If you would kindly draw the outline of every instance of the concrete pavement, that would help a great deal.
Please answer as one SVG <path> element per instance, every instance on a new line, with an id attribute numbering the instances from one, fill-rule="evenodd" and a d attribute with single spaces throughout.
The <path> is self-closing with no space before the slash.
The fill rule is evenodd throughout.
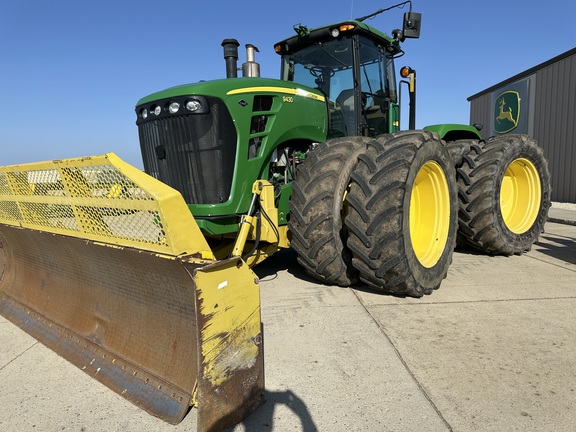
<path id="1" fill-rule="evenodd" d="M 576 225 L 576 204 L 570 203 L 552 203 L 552 206 L 549 210 L 549 221 L 559 223 L 572 225 Z"/>
<path id="2" fill-rule="evenodd" d="M 262 315 L 265 334 L 266 404 L 233 431 L 571 431 L 576 428 L 576 294 L 576 226 L 548 222 L 540 242 L 529 253 L 519 257 L 492 257 L 466 252 L 456 252 L 448 276 L 438 291 L 422 299 L 406 299 L 379 295 L 360 290 L 321 286 L 308 278 L 296 264 L 293 251 L 282 252 L 255 269 L 261 279 Z M 90 378 L 0 316 L 0 431 L 195 431 L 195 410 L 176 426 L 169 425 L 146 414 Z"/>

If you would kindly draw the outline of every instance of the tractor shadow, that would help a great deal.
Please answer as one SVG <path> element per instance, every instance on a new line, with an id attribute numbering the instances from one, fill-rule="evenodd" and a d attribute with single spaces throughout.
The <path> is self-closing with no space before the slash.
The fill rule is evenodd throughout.
<path id="1" fill-rule="evenodd" d="M 535 245 L 535 247 L 538 252 L 558 260 L 571 264 L 576 264 L 576 238 L 554 234 L 549 233 L 545 233 L 540 236 L 540 240 Z"/>
<path id="2" fill-rule="evenodd" d="M 315 285 L 323 285 L 332 288 L 351 289 L 372 294 L 376 292 L 361 282 L 355 284 L 347 287 L 340 287 L 330 284 L 326 284 L 318 280 L 307 274 L 303 267 L 297 261 L 297 253 L 291 248 L 280 251 L 260 264 L 256 266 L 253 270 L 260 280 L 262 282 L 274 280 L 280 272 L 285 272 L 297 279 Z M 402 298 L 406 298 L 408 296 L 383 291 L 375 293 L 379 294 Z"/>
<path id="3" fill-rule="evenodd" d="M 282 406 L 288 408 L 293 414 L 297 416 L 300 422 L 302 432 L 318 432 L 318 429 L 313 420 L 309 410 L 303 400 L 290 390 L 276 392 L 272 391 L 265 391 L 265 403 L 249 416 L 232 429 L 226 430 L 230 432 L 240 425 L 244 427 L 246 431 L 266 431 L 274 429 L 274 414 L 276 407 Z"/>
<path id="4" fill-rule="evenodd" d="M 253 268 L 254 273 L 256 274 L 261 281 L 267 281 L 275 279 L 280 272 L 285 272 L 300 280 L 316 284 L 321 283 L 307 274 L 303 267 L 297 262 L 297 253 L 291 248 L 281 250 Z"/>

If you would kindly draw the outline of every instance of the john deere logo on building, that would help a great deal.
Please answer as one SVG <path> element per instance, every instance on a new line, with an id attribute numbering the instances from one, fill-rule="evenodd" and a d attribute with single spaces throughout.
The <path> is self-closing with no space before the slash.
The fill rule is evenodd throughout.
<path id="1" fill-rule="evenodd" d="M 494 131 L 499 134 L 503 134 L 512 131 L 518 126 L 518 122 L 520 115 L 520 96 L 518 92 L 514 91 L 505 91 L 496 98 L 494 110 Z"/>

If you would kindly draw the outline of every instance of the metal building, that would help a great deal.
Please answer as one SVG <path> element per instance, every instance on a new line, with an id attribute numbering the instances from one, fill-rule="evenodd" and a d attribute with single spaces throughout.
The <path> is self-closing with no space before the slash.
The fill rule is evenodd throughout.
<path id="1" fill-rule="evenodd" d="M 566 52 L 469 97 L 467 101 L 471 102 L 470 123 L 484 125 L 481 133 L 483 138 L 499 134 L 510 133 L 528 134 L 537 140 L 549 162 L 549 167 L 552 179 L 552 201 L 576 203 L 576 47 Z"/>

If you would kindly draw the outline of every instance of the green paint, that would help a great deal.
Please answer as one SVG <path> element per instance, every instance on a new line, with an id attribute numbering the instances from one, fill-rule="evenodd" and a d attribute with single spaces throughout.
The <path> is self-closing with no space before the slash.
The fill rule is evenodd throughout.
<path id="1" fill-rule="evenodd" d="M 505 134 L 515 129 L 518 125 L 518 121 L 520 117 L 520 94 L 516 91 L 505 91 L 496 97 L 493 112 L 493 117 L 494 131 L 499 134 Z"/>
<path id="2" fill-rule="evenodd" d="M 429 130 L 438 133 L 441 139 L 448 141 L 454 141 L 460 139 L 481 139 L 481 137 L 478 130 L 473 126 L 461 124 L 438 124 L 436 125 L 431 125 L 424 127 L 424 130 Z"/>
<path id="3" fill-rule="evenodd" d="M 137 103 L 137 113 L 143 105 L 149 106 L 154 102 L 189 96 L 204 96 L 221 100 L 228 110 L 236 128 L 237 143 L 231 192 L 228 201 L 216 204 L 188 204 L 204 234 L 219 236 L 237 231 L 239 216 L 248 212 L 252 196 L 252 184 L 259 179 L 269 180 L 276 188 L 276 200 L 280 225 L 286 225 L 288 217 L 288 204 L 292 191 L 290 183 L 294 176 L 294 167 L 305 158 L 308 147 L 313 143 L 326 141 L 328 133 L 328 107 L 323 92 L 295 82 L 264 78 L 231 78 L 181 85 L 154 93 L 143 98 Z M 365 23 L 356 21 L 347 21 L 340 23 L 304 31 L 283 41 L 298 47 L 317 46 L 317 42 L 331 38 L 328 31 L 343 24 L 354 25 L 353 30 L 341 34 L 339 38 L 357 41 L 348 45 L 351 49 L 359 50 L 359 38 L 368 39 L 384 53 L 393 55 L 401 52 L 399 42 Z M 376 133 L 398 131 L 399 106 L 393 96 L 386 105 L 382 102 L 382 113 L 388 113 L 384 128 Z M 256 117 L 266 118 L 265 129 L 256 132 L 252 129 Z M 257 100 L 262 97 L 271 97 L 272 103 L 264 108 L 256 109 Z M 349 71 L 352 78 L 353 63 L 344 67 Z M 290 156 L 283 156 L 283 150 L 290 147 Z M 324 56 L 320 46 L 318 56 Z M 395 96 L 397 89 L 391 88 Z M 356 130 L 347 132 L 354 135 Z M 394 71 L 392 67 L 385 73 Z M 349 56 L 355 59 L 359 56 Z"/>

